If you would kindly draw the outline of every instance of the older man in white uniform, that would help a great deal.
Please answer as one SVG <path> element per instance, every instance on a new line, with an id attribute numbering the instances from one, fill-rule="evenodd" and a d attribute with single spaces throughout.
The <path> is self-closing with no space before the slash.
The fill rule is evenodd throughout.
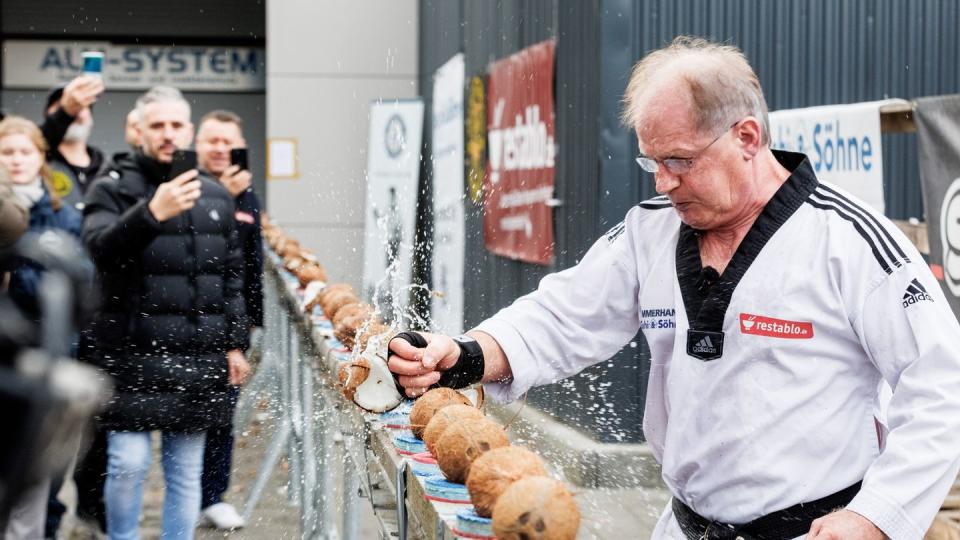
<path id="1" fill-rule="evenodd" d="M 456 340 L 440 335 L 405 333 L 391 342 L 391 367 L 411 396 L 436 383 L 455 387 L 482 381 L 496 399 L 514 400 L 532 386 L 554 382 L 610 357 L 641 328 L 652 351 L 644 430 L 674 497 L 653 534 L 657 538 L 829 538 L 914 540 L 922 538 L 960 469 L 960 330 L 934 277 L 908 240 L 887 220 L 837 188 L 818 181 L 806 156 L 770 150 L 766 107 L 758 79 L 739 49 L 682 37 L 638 62 L 626 92 L 625 120 L 637 131 L 641 166 L 655 174 L 659 197 L 640 204 L 592 247 L 579 265 L 545 278 L 539 288 Z M 886 427 L 874 420 L 881 380 L 893 387 Z"/>

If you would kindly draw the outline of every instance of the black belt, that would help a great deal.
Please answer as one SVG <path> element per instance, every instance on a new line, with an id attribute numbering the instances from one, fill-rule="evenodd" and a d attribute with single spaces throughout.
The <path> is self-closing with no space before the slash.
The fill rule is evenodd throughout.
<path id="1" fill-rule="evenodd" d="M 847 488 L 814 501 L 802 503 L 762 516 L 742 525 L 736 525 L 713 521 L 699 515 L 674 496 L 672 503 L 673 512 L 682 531 L 688 540 L 785 540 L 807 535 L 813 521 L 849 504 L 860 490 L 861 481 Z"/>

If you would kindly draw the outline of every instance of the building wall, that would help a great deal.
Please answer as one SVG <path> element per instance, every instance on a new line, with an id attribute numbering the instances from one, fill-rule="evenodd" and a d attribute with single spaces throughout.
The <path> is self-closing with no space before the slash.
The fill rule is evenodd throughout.
<path id="1" fill-rule="evenodd" d="M 349 282 L 359 289 L 362 271 L 366 155 L 370 104 L 377 99 L 416 97 L 418 11 L 416 0 L 380 2 L 288 0 L 267 3 L 268 115 L 267 137 L 296 138 L 298 145 L 298 178 L 268 181 L 269 213 L 304 245 L 320 253 L 332 279 Z"/>

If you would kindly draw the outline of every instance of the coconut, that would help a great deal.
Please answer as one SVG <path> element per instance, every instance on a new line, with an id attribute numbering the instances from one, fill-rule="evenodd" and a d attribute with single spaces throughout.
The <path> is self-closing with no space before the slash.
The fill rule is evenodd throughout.
<path id="1" fill-rule="evenodd" d="M 361 407 L 372 412 L 384 412 L 392 409 L 401 403 L 402 396 L 397 388 L 394 378 L 387 365 L 386 348 L 375 348 L 371 347 L 359 357 L 340 369 L 338 374 L 342 382 L 344 395 Z"/>
<path id="2" fill-rule="evenodd" d="M 563 483 L 545 476 L 529 476 L 512 483 L 501 495 L 494 506 L 492 528 L 495 536 L 500 540 L 575 540 L 580 522 L 580 512 L 573 496 Z"/>
<path id="3" fill-rule="evenodd" d="M 336 291 L 324 294 L 320 298 L 320 305 L 325 315 L 328 319 L 332 319 L 338 310 L 346 305 L 360 301 L 352 291 L 342 291 Z"/>
<path id="4" fill-rule="evenodd" d="M 469 473 L 473 461 L 487 451 L 509 445 L 509 441 L 502 426 L 485 418 L 476 420 L 470 420 L 450 425 L 443 433 L 435 445 L 438 464 L 445 477 L 451 482 L 464 483 Z"/>
<path id="5" fill-rule="evenodd" d="M 392 336 L 393 329 L 388 325 L 375 321 L 365 326 L 361 326 L 358 330 L 355 336 L 355 344 L 362 350 L 366 349 L 371 341 L 376 340 L 380 341 L 385 347 Z"/>
<path id="6" fill-rule="evenodd" d="M 334 337 L 348 349 L 353 349 L 356 343 L 355 339 L 357 330 L 362 325 L 364 320 L 362 316 L 341 318 L 340 322 L 334 325 Z M 344 311 L 344 308 L 341 308 L 340 312 Z"/>
<path id="7" fill-rule="evenodd" d="M 300 249 L 300 245 L 298 241 L 288 237 L 282 238 L 277 247 L 277 252 L 282 258 L 286 258 L 287 256 L 299 254 Z"/>
<path id="8" fill-rule="evenodd" d="M 331 323 L 335 326 L 342 323 L 343 319 L 352 318 L 358 316 L 365 318 L 370 316 L 373 312 L 374 308 L 368 304 L 357 302 L 356 303 L 348 304 L 342 307 L 331 320 Z"/>
<path id="9" fill-rule="evenodd" d="M 478 457 L 472 464 L 466 483 L 473 504 L 479 516 L 490 517 L 498 497 L 514 482 L 528 476 L 547 476 L 547 471 L 541 459 L 534 453 L 524 448 L 515 446 L 508 446 L 491 450 Z M 449 406 L 440 412 L 446 411 L 453 408 Z"/>
<path id="10" fill-rule="evenodd" d="M 455 390 L 448 388 L 436 388 L 426 392 L 416 400 L 411 410 L 410 418 L 412 431 L 415 436 L 422 439 L 424 429 L 437 411 L 445 406 L 455 404 L 461 404 L 470 405 L 470 400 Z"/>
<path id="11" fill-rule="evenodd" d="M 342 363 L 338 370 L 338 377 L 344 396 L 353 402 L 356 390 L 368 377 L 371 369 L 369 362 L 363 358 L 359 358 L 354 361 Z"/>
<path id="12" fill-rule="evenodd" d="M 468 420 L 481 419 L 485 416 L 479 409 L 471 405 L 459 404 L 454 404 L 439 408 L 427 424 L 423 432 L 423 440 L 426 444 L 428 449 L 432 454 L 436 455 L 436 443 L 448 427 L 453 424 Z"/>
<path id="13" fill-rule="evenodd" d="M 340 317 L 338 316 L 350 306 L 346 306 L 338 311 L 337 316 L 339 322 L 334 325 L 334 337 L 349 349 L 353 349 L 356 344 L 356 333 L 367 324 L 373 324 L 377 321 L 369 321 L 370 314 L 360 313 L 346 317 Z M 360 348 L 365 348 L 365 344 Z"/>
<path id="14" fill-rule="evenodd" d="M 291 254 L 283 257 L 283 266 L 289 271 L 294 273 L 303 265 L 305 261 L 297 254 Z"/>
<path id="15" fill-rule="evenodd" d="M 319 264 L 319 259 L 314 252 L 306 248 L 302 248 L 299 253 L 300 257 L 304 259 L 308 263 Z"/>
<path id="16" fill-rule="evenodd" d="M 306 262 L 305 258 L 303 263 L 294 271 L 298 278 L 301 287 L 306 287 L 311 281 L 318 281 L 325 282 L 327 279 L 327 275 L 324 269 L 319 264 Z"/>

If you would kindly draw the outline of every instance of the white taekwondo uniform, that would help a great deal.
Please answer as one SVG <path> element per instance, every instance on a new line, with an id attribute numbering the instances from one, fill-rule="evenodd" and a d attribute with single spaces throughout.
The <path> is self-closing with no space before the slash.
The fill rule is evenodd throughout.
<path id="1" fill-rule="evenodd" d="M 652 354 L 643 426 L 645 436 L 662 467 L 663 477 L 674 496 L 705 518 L 738 525 L 798 503 L 815 500 L 864 480 L 862 488 L 847 508 L 870 519 L 893 540 L 921 539 L 960 469 L 960 326 L 921 255 L 891 222 L 833 186 L 819 182 L 804 155 L 776 151 L 777 158 L 792 174 L 764 209 L 718 280 L 701 296 L 703 277 L 696 232 L 682 223 L 666 198 L 658 197 L 632 208 L 623 222 L 597 241 L 577 266 L 544 278 L 537 289 L 477 327 L 499 341 L 514 372 L 511 382 L 485 385 L 497 401 L 513 401 L 533 386 L 555 382 L 612 356 L 642 328 Z M 874 416 L 881 378 L 893 388 L 882 449 Z M 654 535 L 683 538 L 668 507 Z"/>

